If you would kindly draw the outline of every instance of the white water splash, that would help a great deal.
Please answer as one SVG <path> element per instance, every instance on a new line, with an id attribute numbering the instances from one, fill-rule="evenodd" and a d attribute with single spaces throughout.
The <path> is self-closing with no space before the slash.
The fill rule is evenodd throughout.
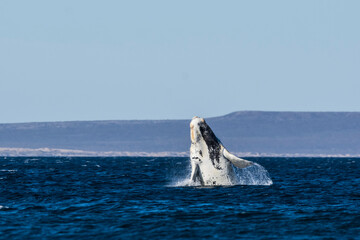
<path id="1" fill-rule="evenodd" d="M 13 173 L 18 171 L 16 170 L 9 169 L 11 170 L 5 169 L 1 169 L 0 172 L 6 172 Z"/>
<path id="2" fill-rule="evenodd" d="M 273 182 L 270 177 L 268 171 L 262 166 L 256 163 L 254 163 L 254 164 L 248 167 L 243 169 L 239 169 L 235 168 L 235 170 L 237 177 L 237 185 L 264 185 L 268 186 L 273 184 Z"/>
<path id="3" fill-rule="evenodd" d="M 179 171 L 175 171 L 170 177 L 171 179 L 171 183 L 168 185 L 166 186 L 170 187 L 174 187 L 193 186 L 199 186 L 201 185 L 196 183 L 192 181 L 191 181 L 190 177 L 191 173 L 191 167 L 190 163 L 186 163 L 186 175 L 181 175 L 181 172 L 179 175 Z M 180 168 L 179 164 L 175 163 L 173 167 L 176 169 Z"/>
<path id="4" fill-rule="evenodd" d="M 256 163 L 255 163 L 247 168 L 241 169 L 234 167 L 234 169 L 237 178 L 235 183 L 231 185 L 226 186 L 245 185 L 261 185 L 268 186 L 274 184 L 270 177 L 268 171 L 262 166 Z M 189 163 L 187 172 L 186 176 L 173 176 L 172 182 L 167 187 L 188 187 L 186 186 L 195 187 L 201 187 L 201 184 L 198 182 L 193 182 L 190 178 L 191 167 Z"/>
<path id="5" fill-rule="evenodd" d="M 192 181 L 189 176 L 188 178 L 184 179 L 179 179 L 175 180 L 170 184 L 167 186 L 172 187 L 176 187 L 193 186 L 201 186 L 201 184 L 197 182 Z"/>

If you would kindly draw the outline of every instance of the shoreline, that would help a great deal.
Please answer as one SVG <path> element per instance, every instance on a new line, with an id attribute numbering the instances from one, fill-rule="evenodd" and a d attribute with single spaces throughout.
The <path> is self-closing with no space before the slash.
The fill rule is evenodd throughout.
<path id="1" fill-rule="evenodd" d="M 189 152 L 139 152 L 117 151 L 95 151 L 79 150 L 69 149 L 47 148 L 20 148 L 0 147 L 0 157 L 189 157 Z M 251 157 L 274 157 L 295 158 L 299 157 L 328 158 L 360 158 L 360 154 L 329 154 L 323 153 L 319 154 L 297 153 L 263 153 L 241 152 L 233 152 L 233 154 L 237 156 L 242 158 Z"/>

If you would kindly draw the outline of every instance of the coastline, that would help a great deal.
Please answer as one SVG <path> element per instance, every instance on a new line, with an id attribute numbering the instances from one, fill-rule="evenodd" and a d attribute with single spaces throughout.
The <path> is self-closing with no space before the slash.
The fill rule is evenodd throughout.
<path id="1" fill-rule="evenodd" d="M 118 151 L 91 151 L 71 149 L 47 148 L 14 148 L 0 147 L 0 157 L 189 157 L 189 151 L 183 152 L 140 152 Z M 274 157 L 295 158 L 299 157 L 318 158 L 327 158 L 331 157 L 336 158 L 360 158 L 360 154 L 330 154 L 322 153 L 318 154 L 296 153 L 263 153 L 241 152 L 234 152 L 234 155 L 241 157 Z"/>

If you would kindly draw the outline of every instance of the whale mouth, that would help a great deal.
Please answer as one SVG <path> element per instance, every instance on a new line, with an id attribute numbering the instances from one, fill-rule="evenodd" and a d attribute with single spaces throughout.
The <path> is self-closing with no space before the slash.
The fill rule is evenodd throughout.
<path id="1" fill-rule="evenodd" d="M 196 165 L 193 177 L 192 176 L 192 181 L 196 183 L 197 182 L 198 182 L 203 186 L 204 186 L 204 182 L 201 172 L 200 167 L 197 163 Z"/>

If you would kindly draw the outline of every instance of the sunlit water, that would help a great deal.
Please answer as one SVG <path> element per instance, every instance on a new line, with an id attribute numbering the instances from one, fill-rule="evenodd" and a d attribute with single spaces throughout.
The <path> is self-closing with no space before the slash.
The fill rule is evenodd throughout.
<path id="1" fill-rule="evenodd" d="M 222 187 L 185 186 L 189 172 L 189 158 L 184 158 L 0 158 L 0 238 L 5 239 L 130 239 L 171 239 L 175 238 L 192 239 L 216 238 L 221 239 L 252 239 L 256 238 L 275 239 L 325 239 L 360 239 L 360 159 L 270 158 L 248 158 L 259 164 L 244 170 L 238 170 L 238 185 Z"/>

